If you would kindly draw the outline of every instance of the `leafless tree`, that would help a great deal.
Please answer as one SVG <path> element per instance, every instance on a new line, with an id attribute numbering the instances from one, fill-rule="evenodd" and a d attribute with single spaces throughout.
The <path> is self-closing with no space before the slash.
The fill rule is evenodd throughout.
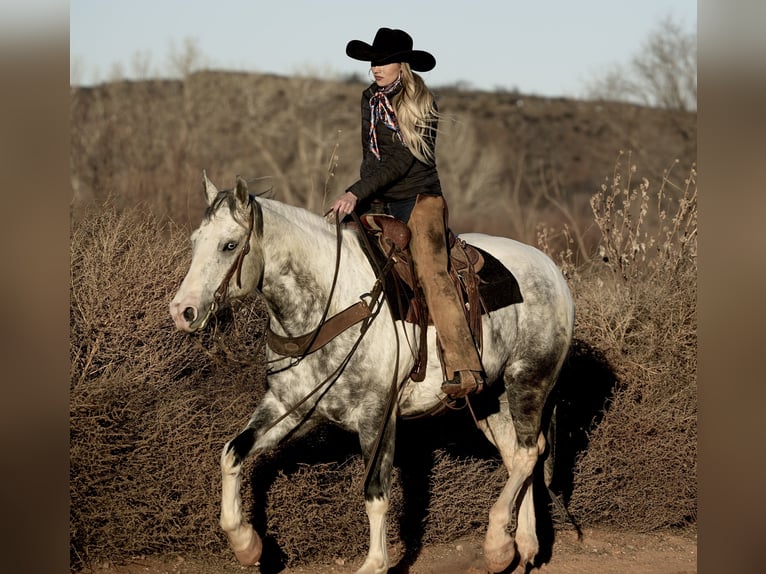
<path id="1" fill-rule="evenodd" d="M 664 19 L 650 32 L 639 53 L 626 66 L 616 65 L 602 76 L 590 82 L 586 89 L 586 96 L 592 99 L 606 99 L 638 102 L 655 107 L 687 111 L 696 110 L 697 104 L 697 31 L 687 32 L 674 20 L 669 16 Z"/>
<path id="2" fill-rule="evenodd" d="M 200 48 L 197 40 L 188 37 L 184 39 L 182 48 L 176 47 L 175 42 L 171 42 L 170 51 L 168 58 L 168 67 L 172 75 L 184 78 L 193 72 L 202 69 L 206 64 L 205 59 Z"/>

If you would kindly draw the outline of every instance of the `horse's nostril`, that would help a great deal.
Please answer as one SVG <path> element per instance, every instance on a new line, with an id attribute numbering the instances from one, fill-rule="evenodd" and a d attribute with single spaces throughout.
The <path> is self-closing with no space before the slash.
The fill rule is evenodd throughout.
<path id="1" fill-rule="evenodd" d="M 188 307 L 183 311 L 183 316 L 186 321 L 190 323 L 194 320 L 196 315 L 195 310 L 193 307 Z"/>

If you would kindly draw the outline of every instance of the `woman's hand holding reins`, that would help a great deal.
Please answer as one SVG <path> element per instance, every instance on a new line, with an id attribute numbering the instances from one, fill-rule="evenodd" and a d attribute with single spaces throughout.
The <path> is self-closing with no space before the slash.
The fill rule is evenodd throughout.
<path id="1" fill-rule="evenodd" d="M 331 207 L 331 211 L 336 212 L 342 217 L 346 216 L 354 211 L 358 198 L 352 193 L 347 191 L 336 200 Z"/>

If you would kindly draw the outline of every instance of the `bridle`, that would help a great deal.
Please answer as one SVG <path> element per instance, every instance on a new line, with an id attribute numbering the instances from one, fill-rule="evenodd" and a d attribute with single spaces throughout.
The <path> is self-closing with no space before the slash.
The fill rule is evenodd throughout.
<path id="1" fill-rule="evenodd" d="M 248 225 L 246 239 L 237 256 L 214 293 L 214 300 L 212 313 L 218 308 L 228 293 L 229 284 L 236 272 L 237 287 L 241 289 L 241 274 L 243 262 L 245 257 L 250 251 L 250 243 L 254 226 L 255 212 L 257 202 L 254 197 L 250 195 L 248 204 L 250 208 L 249 213 Z"/>

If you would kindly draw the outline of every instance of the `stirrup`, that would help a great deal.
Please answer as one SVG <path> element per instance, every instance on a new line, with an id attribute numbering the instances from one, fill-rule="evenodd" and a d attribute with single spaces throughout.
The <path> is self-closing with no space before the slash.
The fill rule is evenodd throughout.
<path id="1" fill-rule="evenodd" d="M 478 394 L 483 390 L 484 384 L 484 380 L 481 374 L 474 371 L 466 370 L 455 372 L 453 379 L 444 381 L 441 386 L 441 391 L 453 398 L 461 398 L 469 394 L 474 393 Z"/>

